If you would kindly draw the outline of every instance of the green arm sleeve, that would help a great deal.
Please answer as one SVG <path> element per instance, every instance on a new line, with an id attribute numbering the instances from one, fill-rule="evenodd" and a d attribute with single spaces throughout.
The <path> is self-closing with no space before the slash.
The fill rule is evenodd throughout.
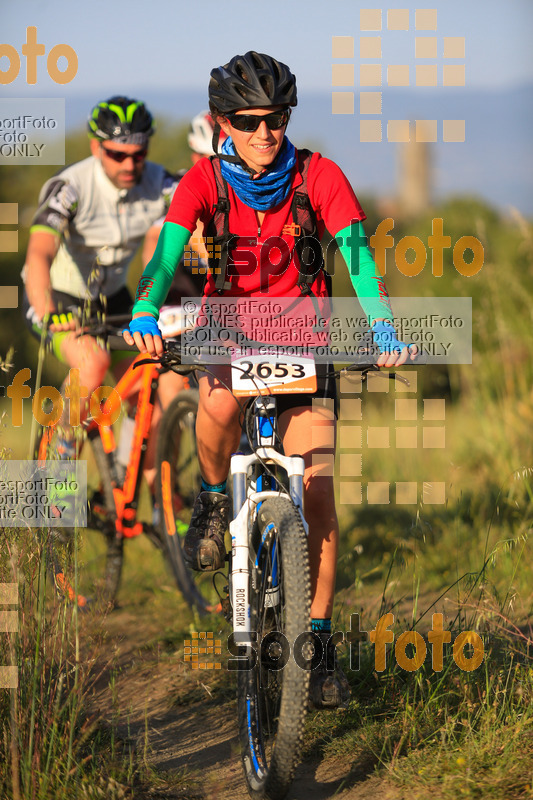
<path id="1" fill-rule="evenodd" d="M 164 222 L 153 257 L 147 265 L 139 282 L 136 293 L 136 300 L 132 312 L 133 316 L 139 312 L 152 314 L 158 320 L 159 310 L 165 300 L 172 282 L 176 268 L 180 261 L 191 234 L 189 230 L 182 226 L 172 222 Z"/>
<path id="2" fill-rule="evenodd" d="M 393 315 L 384 281 L 378 271 L 367 243 L 367 239 L 361 222 L 352 222 L 351 224 L 338 232 L 335 236 L 341 253 L 347 265 L 352 284 L 363 309 L 371 326 L 376 319 L 387 319 L 393 321 Z"/>

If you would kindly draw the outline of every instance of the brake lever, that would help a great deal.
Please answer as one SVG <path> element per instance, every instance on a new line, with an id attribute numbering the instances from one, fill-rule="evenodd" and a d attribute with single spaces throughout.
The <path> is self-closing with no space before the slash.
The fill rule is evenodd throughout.
<path id="1" fill-rule="evenodd" d="M 158 358 L 148 358 L 137 362 L 133 364 L 133 370 L 141 366 L 159 364 L 163 365 L 163 358 L 162 357 Z"/>
<path id="2" fill-rule="evenodd" d="M 153 359 L 145 359 L 138 361 L 133 365 L 133 370 L 140 366 L 159 364 L 166 371 L 171 370 L 181 375 L 188 375 L 196 371 L 209 371 L 204 368 L 198 366 L 184 365 L 179 362 L 169 360 L 163 356 L 162 357 Z"/>

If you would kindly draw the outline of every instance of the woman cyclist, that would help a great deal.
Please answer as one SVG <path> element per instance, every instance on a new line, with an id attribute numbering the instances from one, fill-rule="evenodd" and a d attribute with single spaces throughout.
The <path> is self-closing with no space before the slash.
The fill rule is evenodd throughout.
<path id="1" fill-rule="evenodd" d="M 217 287 L 213 273 L 208 275 L 203 295 L 251 297 L 297 297 L 303 294 L 291 207 L 296 188 L 302 184 L 302 156 L 285 135 L 291 111 L 297 104 L 296 79 L 287 66 L 270 56 L 251 51 L 212 70 L 209 91 L 210 114 L 215 121 L 214 147 L 217 151 L 220 128 L 227 136 L 219 153 L 221 176 L 226 181 L 229 204 L 229 231 L 238 238 L 233 240 L 231 274 L 225 274 L 223 288 Z M 334 451 L 336 383 L 326 376 L 326 365 L 317 365 L 317 391 L 311 395 L 281 395 L 278 402 L 279 424 L 285 453 L 301 453 L 305 459 L 304 504 L 309 527 L 308 537 L 312 590 L 312 627 L 326 642 L 330 635 L 339 533 L 335 508 L 333 478 L 328 469 Z M 198 453 L 203 481 L 184 544 L 185 555 L 192 569 L 215 570 L 223 566 L 225 554 L 224 537 L 228 524 L 229 502 L 225 491 L 231 453 L 238 449 L 240 406 L 221 382 L 229 383 L 229 368 L 218 364 L 213 375 L 199 377 L 200 399 L 197 422 Z M 381 352 L 378 364 L 386 367 L 404 363 L 410 355 L 408 347 L 396 339 L 387 294 L 360 228 L 365 216 L 346 177 L 335 163 L 314 152 L 307 166 L 307 191 L 321 237 L 325 228 L 334 233 Z M 143 273 L 126 340 L 154 356 L 162 354 L 162 344 L 156 321 L 177 263 L 198 219 L 207 227 L 212 218 L 219 197 L 213 163 L 203 158 L 186 174 L 178 186 L 165 221 L 153 259 Z M 311 674 L 311 699 L 316 707 L 336 707 L 347 704 L 350 688 L 339 666 L 329 673 L 324 662 Z M 278 264 L 269 266 L 267 287 L 259 268 L 249 275 L 250 252 L 259 265 L 261 245 L 273 235 L 286 241 Z M 329 294 L 324 270 L 320 270 L 304 290 L 321 299 Z M 354 235 L 361 247 L 350 248 Z"/>

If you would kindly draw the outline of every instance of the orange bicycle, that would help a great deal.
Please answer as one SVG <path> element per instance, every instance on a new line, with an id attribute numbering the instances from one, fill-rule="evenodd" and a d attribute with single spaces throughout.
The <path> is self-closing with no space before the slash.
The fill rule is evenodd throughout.
<path id="1" fill-rule="evenodd" d="M 139 354 L 136 348 L 128 348 L 115 326 L 125 318 L 108 318 L 106 322 L 84 327 L 84 333 L 105 339 L 112 350 L 133 350 L 138 355 L 114 388 L 123 402 L 137 394 L 136 406 L 128 416 L 124 415 L 119 438 L 113 425 L 99 425 L 91 418 L 85 424 L 78 457 L 88 460 L 88 504 L 87 533 L 81 537 L 78 529 L 54 527 L 53 520 L 47 527 L 47 553 L 57 592 L 84 608 L 91 600 L 107 606 L 115 604 L 123 566 L 125 541 L 144 534 L 161 550 L 178 586 L 188 603 L 201 611 L 216 610 L 218 606 L 217 592 L 199 589 L 184 566 L 181 551 L 181 538 L 187 530 L 193 505 L 201 483 L 196 449 L 195 426 L 199 395 L 187 375 L 184 386 L 165 411 L 159 427 L 157 450 L 157 495 L 162 519 L 158 525 L 141 521 L 137 516 L 143 465 L 159 379 L 166 367 Z M 42 462 L 57 458 L 55 443 L 57 434 L 56 425 L 42 429 L 37 446 L 37 458 Z M 102 409 L 104 414 L 111 412 L 108 399 Z"/>

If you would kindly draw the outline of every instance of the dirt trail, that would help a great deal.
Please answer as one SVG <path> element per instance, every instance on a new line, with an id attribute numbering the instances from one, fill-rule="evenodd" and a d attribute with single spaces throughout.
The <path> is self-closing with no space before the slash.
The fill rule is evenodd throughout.
<path id="1" fill-rule="evenodd" d="M 239 757 L 234 691 L 229 675 L 222 676 L 223 687 L 212 685 L 213 673 L 193 671 L 178 653 L 155 644 L 147 647 L 147 642 L 156 642 L 159 630 L 154 616 L 135 608 L 116 610 L 100 623 L 94 623 L 104 638 L 95 668 L 101 671 L 89 706 L 109 723 L 113 718 L 119 738 L 135 740 L 138 753 L 146 752 L 149 764 L 160 771 L 175 773 L 186 768 L 188 776 L 173 788 L 140 796 L 186 800 L 244 800 L 248 797 Z M 311 758 L 300 764 L 287 800 L 327 800 L 334 797 L 343 800 L 396 800 L 400 796 L 394 793 L 384 780 L 369 774 L 364 768 L 351 769 L 350 760 Z M 325 712 L 324 721 L 327 725 L 327 714 L 336 712 Z"/>

